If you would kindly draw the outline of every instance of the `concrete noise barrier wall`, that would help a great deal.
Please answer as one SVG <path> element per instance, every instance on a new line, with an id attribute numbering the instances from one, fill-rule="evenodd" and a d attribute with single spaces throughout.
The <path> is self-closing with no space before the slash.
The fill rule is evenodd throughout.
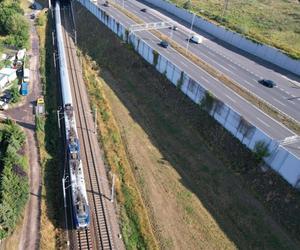
<path id="1" fill-rule="evenodd" d="M 262 131 L 254 126 L 243 117 L 230 106 L 216 99 L 209 111 L 210 115 L 252 151 L 255 147 L 256 143 L 264 141 L 263 142 L 267 143 L 270 154 L 265 160 L 268 164 L 292 185 L 298 187 L 300 180 L 300 159 L 296 156 L 289 152 L 287 148 L 280 145 L 278 142 Z M 146 61 L 154 66 L 160 73 L 164 74 L 175 86 L 180 87 L 181 91 L 196 103 L 199 105 L 208 92 L 201 84 L 201 83 L 194 80 L 178 66 L 173 63 L 153 49 L 150 45 L 135 34 L 128 35 L 129 33 L 124 25 L 116 20 L 91 1 L 87 0 L 77 0 L 103 23 L 123 40 L 130 43 L 138 54 L 139 53 Z"/>
<path id="2" fill-rule="evenodd" d="M 217 38 L 230 44 L 240 49 L 271 63 L 298 75 L 300 75 L 300 60 L 293 59 L 285 54 L 281 51 L 273 47 L 259 43 L 254 42 L 248 39 L 242 35 L 210 22 L 198 16 L 197 15 L 194 21 L 194 26 Z M 189 23 L 191 23 L 193 18 L 193 14 L 187 10 L 181 8 L 169 2 L 162 0 L 143 0 L 166 11 L 172 14 Z"/>

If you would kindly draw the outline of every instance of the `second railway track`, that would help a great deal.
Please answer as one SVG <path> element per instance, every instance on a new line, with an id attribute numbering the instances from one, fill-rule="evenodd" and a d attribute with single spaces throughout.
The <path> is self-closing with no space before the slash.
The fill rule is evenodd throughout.
<path id="1" fill-rule="evenodd" d="M 81 157 L 82 157 L 89 202 L 90 206 L 91 218 L 90 228 L 85 230 L 76 230 L 76 237 L 73 235 L 72 239 L 78 241 L 73 243 L 78 249 L 113 249 L 112 238 L 110 232 L 105 205 L 100 186 L 100 178 L 97 172 L 97 162 L 93 148 L 94 148 L 92 137 L 90 136 L 94 136 L 91 125 L 88 120 L 87 116 L 92 114 L 89 111 L 88 103 L 84 102 L 83 96 L 85 91 L 82 80 L 81 70 L 77 61 L 76 49 L 68 31 L 72 31 L 70 7 L 64 7 L 61 11 L 64 38 L 65 42 L 65 48 L 69 74 L 70 75 L 71 87 L 75 101 L 76 114 L 78 119 L 79 135 L 81 146 Z"/>

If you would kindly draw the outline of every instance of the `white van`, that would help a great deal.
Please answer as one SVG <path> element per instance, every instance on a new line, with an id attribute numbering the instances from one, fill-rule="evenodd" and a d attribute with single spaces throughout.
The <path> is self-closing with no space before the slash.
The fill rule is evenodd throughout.
<path id="1" fill-rule="evenodd" d="M 195 43 L 200 44 L 198 43 L 202 43 L 203 39 L 203 37 L 198 35 L 195 35 L 195 34 L 191 36 L 190 40 Z"/>
<path id="2" fill-rule="evenodd" d="M 29 71 L 30 73 L 29 69 L 24 69 L 23 77 L 23 81 L 29 83 Z"/>

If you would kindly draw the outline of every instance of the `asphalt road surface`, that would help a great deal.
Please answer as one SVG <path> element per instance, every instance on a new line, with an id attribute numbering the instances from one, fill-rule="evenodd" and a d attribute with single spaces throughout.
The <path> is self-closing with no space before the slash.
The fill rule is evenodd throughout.
<path id="1" fill-rule="evenodd" d="M 260 59 L 231 46 L 199 30 L 194 28 L 192 33 L 198 33 L 205 38 L 202 44 L 189 43 L 189 50 L 198 57 L 204 60 L 212 66 L 228 76 L 239 84 L 293 118 L 300 121 L 300 78 L 269 63 L 265 62 Z M 178 30 L 173 32 L 169 29 L 165 29 L 159 30 L 164 34 L 171 37 L 176 42 L 184 47 L 187 47 L 187 38 L 191 35 L 190 25 L 181 21 L 176 17 L 165 12 L 163 14 L 151 8 L 136 1 L 126 0 L 124 3 L 124 7 L 147 23 L 165 21 L 171 21 L 178 26 Z M 259 79 L 271 79 L 278 85 L 271 89 L 258 83 Z M 142 8 L 148 8 L 146 13 L 141 11 Z M 121 5 L 123 4 L 122 0 L 116 0 Z M 168 14 L 169 17 L 164 15 Z"/>

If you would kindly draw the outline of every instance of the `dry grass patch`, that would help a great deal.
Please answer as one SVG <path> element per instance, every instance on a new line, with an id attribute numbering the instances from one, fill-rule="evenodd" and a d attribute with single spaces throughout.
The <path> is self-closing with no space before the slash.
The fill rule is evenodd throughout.
<path id="1" fill-rule="evenodd" d="M 98 72 L 92 69 L 90 65 L 95 69 L 95 65 L 87 58 L 83 58 L 83 73 L 90 99 L 91 107 L 97 107 L 100 113 L 98 117 L 98 127 L 102 146 L 104 150 L 106 159 L 113 173 L 117 173 L 116 188 L 117 199 L 120 207 L 121 229 L 125 245 L 127 249 L 159 249 L 153 235 L 148 216 L 140 193 L 136 186 L 137 185 L 128 160 L 117 125 L 115 123 L 111 110 L 108 105 L 103 89 L 103 80 L 97 77 Z"/>
<path id="2" fill-rule="evenodd" d="M 82 50 L 90 54 L 100 66 L 100 72 L 104 89 L 90 93 L 101 103 L 103 90 L 108 101 L 103 107 L 109 106 L 116 121 L 121 138 L 113 133 L 102 140 L 104 144 L 110 140 L 123 144 L 133 172 L 149 216 L 151 225 L 162 249 L 206 249 L 235 248 L 296 249 L 299 245 L 299 215 L 300 203 L 299 194 L 288 185 L 285 181 L 272 171 L 262 173 L 252 153 L 207 114 L 185 96 L 151 66 L 125 44 L 118 40 L 116 36 L 79 5 L 75 4 L 75 11 L 81 12 L 77 21 L 78 43 Z M 112 116 L 101 111 L 106 120 Z M 90 25 L 95 29 L 89 30 Z"/>

